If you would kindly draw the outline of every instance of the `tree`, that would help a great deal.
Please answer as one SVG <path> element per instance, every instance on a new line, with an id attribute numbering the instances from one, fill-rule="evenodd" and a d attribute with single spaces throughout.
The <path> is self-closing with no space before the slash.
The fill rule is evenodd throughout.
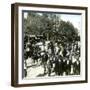
<path id="1" fill-rule="evenodd" d="M 72 43 L 76 41 L 80 41 L 80 36 L 78 34 L 78 29 L 76 29 L 70 21 L 66 21 L 68 22 L 61 20 L 60 15 L 60 14 L 47 13 L 43 13 L 29 12 L 28 15 L 27 19 L 24 19 L 24 32 L 30 34 L 39 35 L 43 35 L 48 38 L 48 40 L 56 41 L 57 40 L 61 41 L 62 43 L 66 42 L 67 43 Z"/>
<path id="2" fill-rule="evenodd" d="M 72 23 L 68 21 L 66 22 L 62 20 L 60 22 L 59 28 L 59 32 L 58 30 L 59 35 L 63 36 L 60 38 L 64 40 L 63 41 L 67 42 L 71 42 L 71 43 L 75 41 L 76 40 L 78 39 L 76 39 L 78 36 L 78 30 L 74 27 Z"/>
<path id="3" fill-rule="evenodd" d="M 29 34 L 36 34 L 34 35 L 40 34 L 40 33 L 42 29 L 40 29 L 44 26 L 43 25 L 41 22 L 41 16 L 38 14 L 33 12 L 29 12 L 31 13 L 28 13 L 28 16 L 26 20 L 25 18 L 24 27 L 25 27 L 24 30 L 26 32 Z"/>

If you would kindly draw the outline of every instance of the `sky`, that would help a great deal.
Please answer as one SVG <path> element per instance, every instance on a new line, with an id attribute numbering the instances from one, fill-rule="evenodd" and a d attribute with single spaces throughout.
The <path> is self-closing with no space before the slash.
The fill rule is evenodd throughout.
<path id="1" fill-rule="evenodd" d="M 70 21 L 74 26 L 76 28 L 79 30 L 81 30 L 81 15 L 76 15 L 72 14 L 74 15 L 70 14 L 72 15 L 68 14 L 62 14 L 60 15 L 62 20 L 66 21 Z"/>

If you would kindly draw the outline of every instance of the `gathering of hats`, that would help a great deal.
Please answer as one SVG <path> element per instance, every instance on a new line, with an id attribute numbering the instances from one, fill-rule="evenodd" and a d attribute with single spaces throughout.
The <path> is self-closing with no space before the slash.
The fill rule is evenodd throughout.
<path id="1" fill-rule="evenodd" d="M 63 43 L 58 40 L 55 41 L 49 40 L 42 35 L 37 35 L 39 36 L 33 35 L 25 35 L 24 40 L 25 44 L 24 42 L 24 71 L 25 77 L 29 76 L 31 77 L 35 76 L 33 77 L 49 76 L 47 77 L 54 76 L 59 76 L 76 75 L 80 75 L 80 47 L 79 42 L 76 41 L 75 43 Z M 39 70 L 38 71 L 38 72 L 35 71 Z M 34 73 L 34 74 L 31 73 L 35 72 Z"/>

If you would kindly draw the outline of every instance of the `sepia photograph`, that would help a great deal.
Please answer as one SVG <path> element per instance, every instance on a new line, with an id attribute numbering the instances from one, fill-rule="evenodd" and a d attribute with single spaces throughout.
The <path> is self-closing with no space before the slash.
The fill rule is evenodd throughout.
<path id="1" fill-rule="evenodd" d="M 80 50 L 81 48 L 81 14 L 75 14 L 65 13 L 67 14 L 61 13 L 46 12 L 30 11 L 23 11 L 23 29 L 24 37 L 23 35 L 24 43 L 23 41 L 24 48 L 23 46 L 24 56 L 24 68 L 23 78 L 30 79 L 30 78 L 47 77 L 54 77 L 58 76 L 63 77 L 61 76 L 76 75 L 80 75 L 81 71 L 80 72 L 81 56 Z"/>

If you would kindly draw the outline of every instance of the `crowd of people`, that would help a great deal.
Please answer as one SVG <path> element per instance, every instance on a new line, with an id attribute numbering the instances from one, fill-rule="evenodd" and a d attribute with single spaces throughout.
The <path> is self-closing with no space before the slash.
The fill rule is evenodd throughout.
<path id="1" fill-rule="evenodd" d="M 40 37 L 36 36 L 28 36 L 26 37 L 25 35 L 24 40 L 24 64 L 25 76 L 27 76 L 27 67 L 28 69 L 26 61 L 29 57 L 30 58 L 33 60 L 33 64 L 37 65 L 41 65 L 43 68 L 44 69 L 43 74 L 46 75 L 51 76 L 52 72 L 53 74 L 54 72 L 55 76 L 72 75 L 80 75 L 80 45 L 79 43 L 81 42 L 77 41 L 73 42 L 74 43 L 61 42 L 58 40 L 54 41 L 56 40 L 48 40 L 44 38 L 42 37 L 44 36 L 38 36 Z"/>

